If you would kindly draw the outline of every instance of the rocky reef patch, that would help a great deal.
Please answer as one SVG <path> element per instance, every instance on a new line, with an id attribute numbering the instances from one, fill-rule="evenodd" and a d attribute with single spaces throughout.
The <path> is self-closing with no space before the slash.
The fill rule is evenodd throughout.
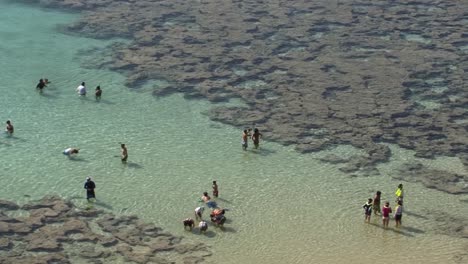
<path id="1" fill-rule="evenodd" d="M 468 62 L 468 37 L 466 30 L 468 3 L 464 1 L 437 0 L 365 1 L 361 0 L 343 1 L 230 0 L 222 1 L 129 0 L 125 1 L 100 0 L 22 0 L 46 7 L 80 11 L 81 19 L 65 27 L 65 32 L 96 38 L 127 38 L 128 43 L 109 46 L 108 50 L 96 52 L 103 58 L 90 61 L 87 66 L 103 67 L 123 73 L 127 78 L 126 85 L 134 89 L 151 80 L 165 79 L 169 84 L 162 88 L 155 88 L 153 95 L 160 96 L 178 92 L 184 93 L 187 98 L 205 98 L 213 102 L 222 102 L 234 98 L 242 99 L 248 107 L 214 107 L 208 115 L 214 120 L 240 127 L 256 125 L 267 139 L 296 147 L 301 152 L 319 151 L 337 144 L 348 144 L 366 151 L 368 156 L 351 160 L 345 171 L 370 170 L 378 163 L 388 161 L 391 151 L 379 142 L 393 143 L 416 152 L 417 157 L 431 158 L 439 155 L 459 157 L 468 168 L 468 98 L 466 90 Z M 424 180 L 434 186 L 439 180 L 430 177 Z"/>
<path id="2" fill-rule="evenodd" d="M 80 209 L 70 202 L 55 196 L 47 196 L 43 199 L 20 206 L 12 202 L 0 200 L 0 263 L 4 264 L 17 263 L 113 263 L 117 262 L 132 263 L 205 263 L 205 259 L 212 254 L 210 250 L 205 244 L 187 242 L 181 237 L 175 236 L 150 223 L 146 223 L 134 216 L 118 216 L 96 209 Z"/>

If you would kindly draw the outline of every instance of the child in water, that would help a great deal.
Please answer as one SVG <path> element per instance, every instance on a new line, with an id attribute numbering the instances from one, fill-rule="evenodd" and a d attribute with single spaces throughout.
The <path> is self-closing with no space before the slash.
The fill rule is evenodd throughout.
<path id="1" fill-rule="evenodd" d="M 369 197 L 367 204 L 366 202 L 363 206 L 365 215 L 365 222 L 368 222 L 369 224 L 371 216 L 372 212 L 372 205 L 373 207 L 372 201 L 374 201 L 370 198 Z"/>
<path id="2" fill-rule="evenodd" d="M 216 181 L 213 181 L 213 186 L 212 184 L 213 192 L 213 196 L 217 198 L 219 194 L 218 190 L 218 186 Z"/>
<path id="3" fill-rule="evenodd" d="M 388 201 L 387 201 L 382 209 L 382 219 L 383 225 L 386 229 L 388 227 L 389 221 L 389 217 L 392 212 L 392 210 Z"/>
<path id="4" fill-rule="evenodd" d="M 14 132 L 14 128 L 10 120 L 7 120 L 6 123 L 6 130 L 7 134 L 11 136 Z"/>

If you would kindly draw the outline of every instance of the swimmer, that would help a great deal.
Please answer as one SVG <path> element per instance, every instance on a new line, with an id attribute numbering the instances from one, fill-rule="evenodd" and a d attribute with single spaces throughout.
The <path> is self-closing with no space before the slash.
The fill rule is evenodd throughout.
<path id="1" fill-rule="evenodd" d="M 183 219 L 184 229 L 187 230 L 187 226 L 191 232 L 192 230 L 192 229 L 195 225 L 195 223 L 193 219 L 191 218 L 186 218 L 184 221 Z"/>
<path id="2" fill-rule="evenodd" d="M 374 197 L 373 203 L 373 207 L 374 215 L 380 215 L 381 213 L 380 205 L 381 199 L 381 192 L 379 191 L 377 191 Z"/>
<path id="3" fill-rule="evenodd" d="M 207 222 L 202 220 L 203 221 L 200 221 L 199 225 L 200 233 L 203 233 L 201 232 L 205 233 L 207 231 L 208 227 L 208 226 Z"/>
<path id="4" fill-rule="evenodd" d="M 125 144 L 121 144 L 121 160 L 122 162 L 126 162 L 128 158 L 128 152 Z"/>
<path id="5" fill-rule="evenodd" d="M 205 193 L 204 191 L 202 198 L 201 196 L 202 201 L 206 203 L 210 200 L 211 200 L 211 198 L 206 191 Z"/>
<path id="6" fill-rule="evenodd" d="M 36 85 L 36 89 L 37 89 L 41 92 L 42 92 L 44 87 L 48 87 L 47 86 L 43 79 L 40 79 L 38 84 Z"/>
<path id="7" fill-rule="evenodd" d="M 44 82 L 46 85 L 52 82 L 50 81 L 46 78 L 45 77 Z"/>
<path id="8" fill-rule="evenodd" d="M 101 86 L 97 86 L 95 90 L 95 94 L 96 100 L 100 100 L 101 99 L 102 91 L 100 87 Z"/>
<path id="9" fill-rule="evenodd" d="M 255 149 L 258 149 L 259 145 L 259 141 L 262 136 L 262 135 L 256 127 L 254 130 L 254 132 L 251 137 L 252 140 L 254 144 Z"/>
<path id="10" fill-rule="evenodd" d="M 91 199 L 95 199 L 95 194 L 94 190 L 96 187 L 95 183 L 92 181 L 90 177 L 87 177 L 85 182 L 84 187 L 87 191 L 87 200 L 89 201 Z"/>
<path id="11" fill-rule="evenodd" d="M 392 210 L 390 206 L 389 202 L 385 202 L 384 206 L 382 208 L 382 221 L 384 228 L 387 228 L 389 223 L 389 217 L 391 212 L 392 214 Z"/>
<path id="12" fill-rule="evenodd" d="M 202 206 L 198 207 L 195 210 L 195 216 L 197 220 L 202 220 L 202 215 L 204 211 L 204 207 Z"/>
<path id="13" fill-rule="evenodd" d="M 369 224 L 371 216 L 372 212 L 372 200 L 373 199 L 369 198 L 367 204 L 366 202 L 363 206 L 365 214 L 365 222 L 368 222 Z"/>
<path id="14" fill-rule="evenodd" d="M 216 181 L 213 181 L 212 187 L 213 189 L 213 196 L 217 198 L 219 194 L 218 190 L 218 186 Z"/>
<path id="15" fill-rule="evenodd" d="M 12 135 L 14 132 L 14 128 L 10 120 L 7 120 L 6 123 L 6 131 L 8 135 Z"/>
<path id="16" fill-rule="evenodd" d="M 68 148 L 64 150 L 63 153 L 65 155 L 69 157 L 70 158 L 79 153 L 79 149 L 73 148 Z"/>
<path id="17" fill-rule="evenodd" d="M 82 82 L 81 85 L 79 85 L 76 89 L 77 93 L 81 96 L 85 96 L 86 95 L 86 91 L 85 82 Z"/>
<path id="18" fill-rule="evenodd" d="M 242 142 L 241 140 L 242 148 L 244 151 L 247 150 L 248 146 L 248 139 L 250 135 L 249 132 L 252 129 L 244 130 L 243 129 L 242 138 Z"/>

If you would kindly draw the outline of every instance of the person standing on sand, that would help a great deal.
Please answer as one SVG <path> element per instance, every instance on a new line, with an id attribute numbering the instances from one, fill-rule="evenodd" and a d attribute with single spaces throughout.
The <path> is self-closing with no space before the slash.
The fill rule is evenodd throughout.
<path id="1" fill-rule="evenodd" d="M 379 215 L 381 214 L 381 210 L 380 206 L 381 202 L 381 192 L 379 191 L 377 191 L 374 197 L 373 202 L 373 207 L 374 215 Z"/>
<path id="2" fill-rule="evenodd" d="M 219 194 L 218 190 L 218 186 L 216 181 L 213 181 L 213 186 L 212 184 L 213 192 L 213 196 L 217 198 Z"/>
<path id="3" fill-rule="evenodd" d="M 11 136 L 14 132 L 14 128 L 10 120 L 7 120 L 6 123 L 6 130 L 7 134 Z"/>
<path id="4" fill-rule="evenodd" d="M 395 209 L 395 213 L 394 217 L 395 219 L 396 227 L 400 227 L 402 223 L 402 218 L 403 208 L 402 206 L 403 204 L 401 200 L 397 202 L 397 205 Z"/>
<path id="5" fill-rule="evenodd" d="M 128 158 L 128 152 L 125 144 L 121 144 L 121 160 L 122 162 L 126 162 Z"/>
<path id="6" fill-rule="evenodd" d="M 258 149 L 259 145 L 259 141 L 262 136 L 262 135 L 257 128 L 255 128 L 251 138 L 254 144 L 255 149 Z"/>
<path id="7" fill-rule="evenodd" d="M 386 228 L 388 228 L 389 221 L 389 217 L 392 212 L 392 210 L 388 201 L 387 201 L 382 209 L 382 218 L 383 226 Z"/>
<path id="8" fill-rule="evenodd" d="M 81 85 L 79 85 L 76 89 L 77 93 L 81 96 L 85 96 L 86 95 L 86 91 L 85 82 L 82 82 Z"/>
<path id="9" fill-rule="evenodd" d="M 89 201 L 91 199 L 95 199 L 95 194 L 94 190 L 96 187 L 95 183 L 92 181 L 90 177 L 87 177 L 85 182 L 84 187 L 87 191 L 87 200 Z"/>
<path id="10" fill-rule="evenodd" d="M 369 198 L 367 204 L 366 202 L 363 206 L 365 215 L 365 222 L 369 223 L 371 218 L 372 210 L 372 200 L 373 199 Z"/>

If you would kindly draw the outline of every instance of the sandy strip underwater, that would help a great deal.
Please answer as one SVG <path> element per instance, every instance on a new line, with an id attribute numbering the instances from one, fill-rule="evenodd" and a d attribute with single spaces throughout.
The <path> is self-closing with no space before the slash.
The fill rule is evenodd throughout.
<path id="1" fill-rule="evenodd" d="M 151 83 L 137 90 L 130 90 L 123 85 L 125 78 L 117 73 L 83 67 L 85 50 L 102 48 L 111 42 L 61 34 L 56 28 L 77 19 L 76 15 L 0 1 L 0 80 L 0 121 L 12 120 L 15 127 L 14 137 L 0 136 L 0 198 L 24 203 L 53 193 L 73 200 L 78 206 L 87 207 L 83 185 L 86 176 L 92 176 L 97 184 L 98 207 L 120 214 L 134 214 L 175 234 L 210 245 L 214 253 L 210 260 L 215 263 L 373 263 L 386 260 L 399 263 L 468 263 L 468 240 L 448 231 L 451 219 L 468 220 L 468 195 L 451 195 L 424 187 L 420 184 L 404 182 L 406 191 L 406 206 L 402 228 L 396 229 L 392 220 L 389 230 L 382 229 L 380 217 L 373 217 L 370 224 L 363 224 L 362 204 L 378 190 L 383 192 L 383 200 L 394 200 L 394 191 L 399 182 L 390 177 L 403 163 L 415 161 L 461 174 L 467 174 L 458 158 L 416 159 L 411 152 L 391 145 L 392 157 L 390 162 L 379 165 L 381 176 L 353 177 L 339 170 L 337 165 L 321 162 L 320 158 L 332 153 L 344 158 L 359 153 L 359 149 L 343 145 L 312 154 L 299 154 L 291 147 L 263 141 L 260 149 L 243 152 L 240 145 L 241 127 L 232 127 L 211 121 L 205 114 L 214 105 L 204 100 L 187 100 L 179 94 L 161 98 L 152 97 L 151 92 L 164 82 Z M 208 235 L 202 236 L 183 231 L 181 220 L 192 215 L 193 209 L 201 204 L 198 199 L 203 191 L 211 192 L 211 180 L 218 180 L 220 191 L 219 205 L 229 209 L 225 231 L 210 227 Z M 74 90 L 82 80 L 86 82 L 89 90 L 100 84 L 104 92 L 102 100 L 97 103 L 93 96 L 79 98 Z M 68 160 L 61 152 L 69 146 L 82 149 L 77 160 Z M 125 166 L 118 159 L 120 142 L 128 145 L 129 161 Z M 40 77 L 48 77 L 52 82 L 41 95 L 34 88 Z M 229 104 L 238 105 L 243 103 L 233 100 Z"/>

